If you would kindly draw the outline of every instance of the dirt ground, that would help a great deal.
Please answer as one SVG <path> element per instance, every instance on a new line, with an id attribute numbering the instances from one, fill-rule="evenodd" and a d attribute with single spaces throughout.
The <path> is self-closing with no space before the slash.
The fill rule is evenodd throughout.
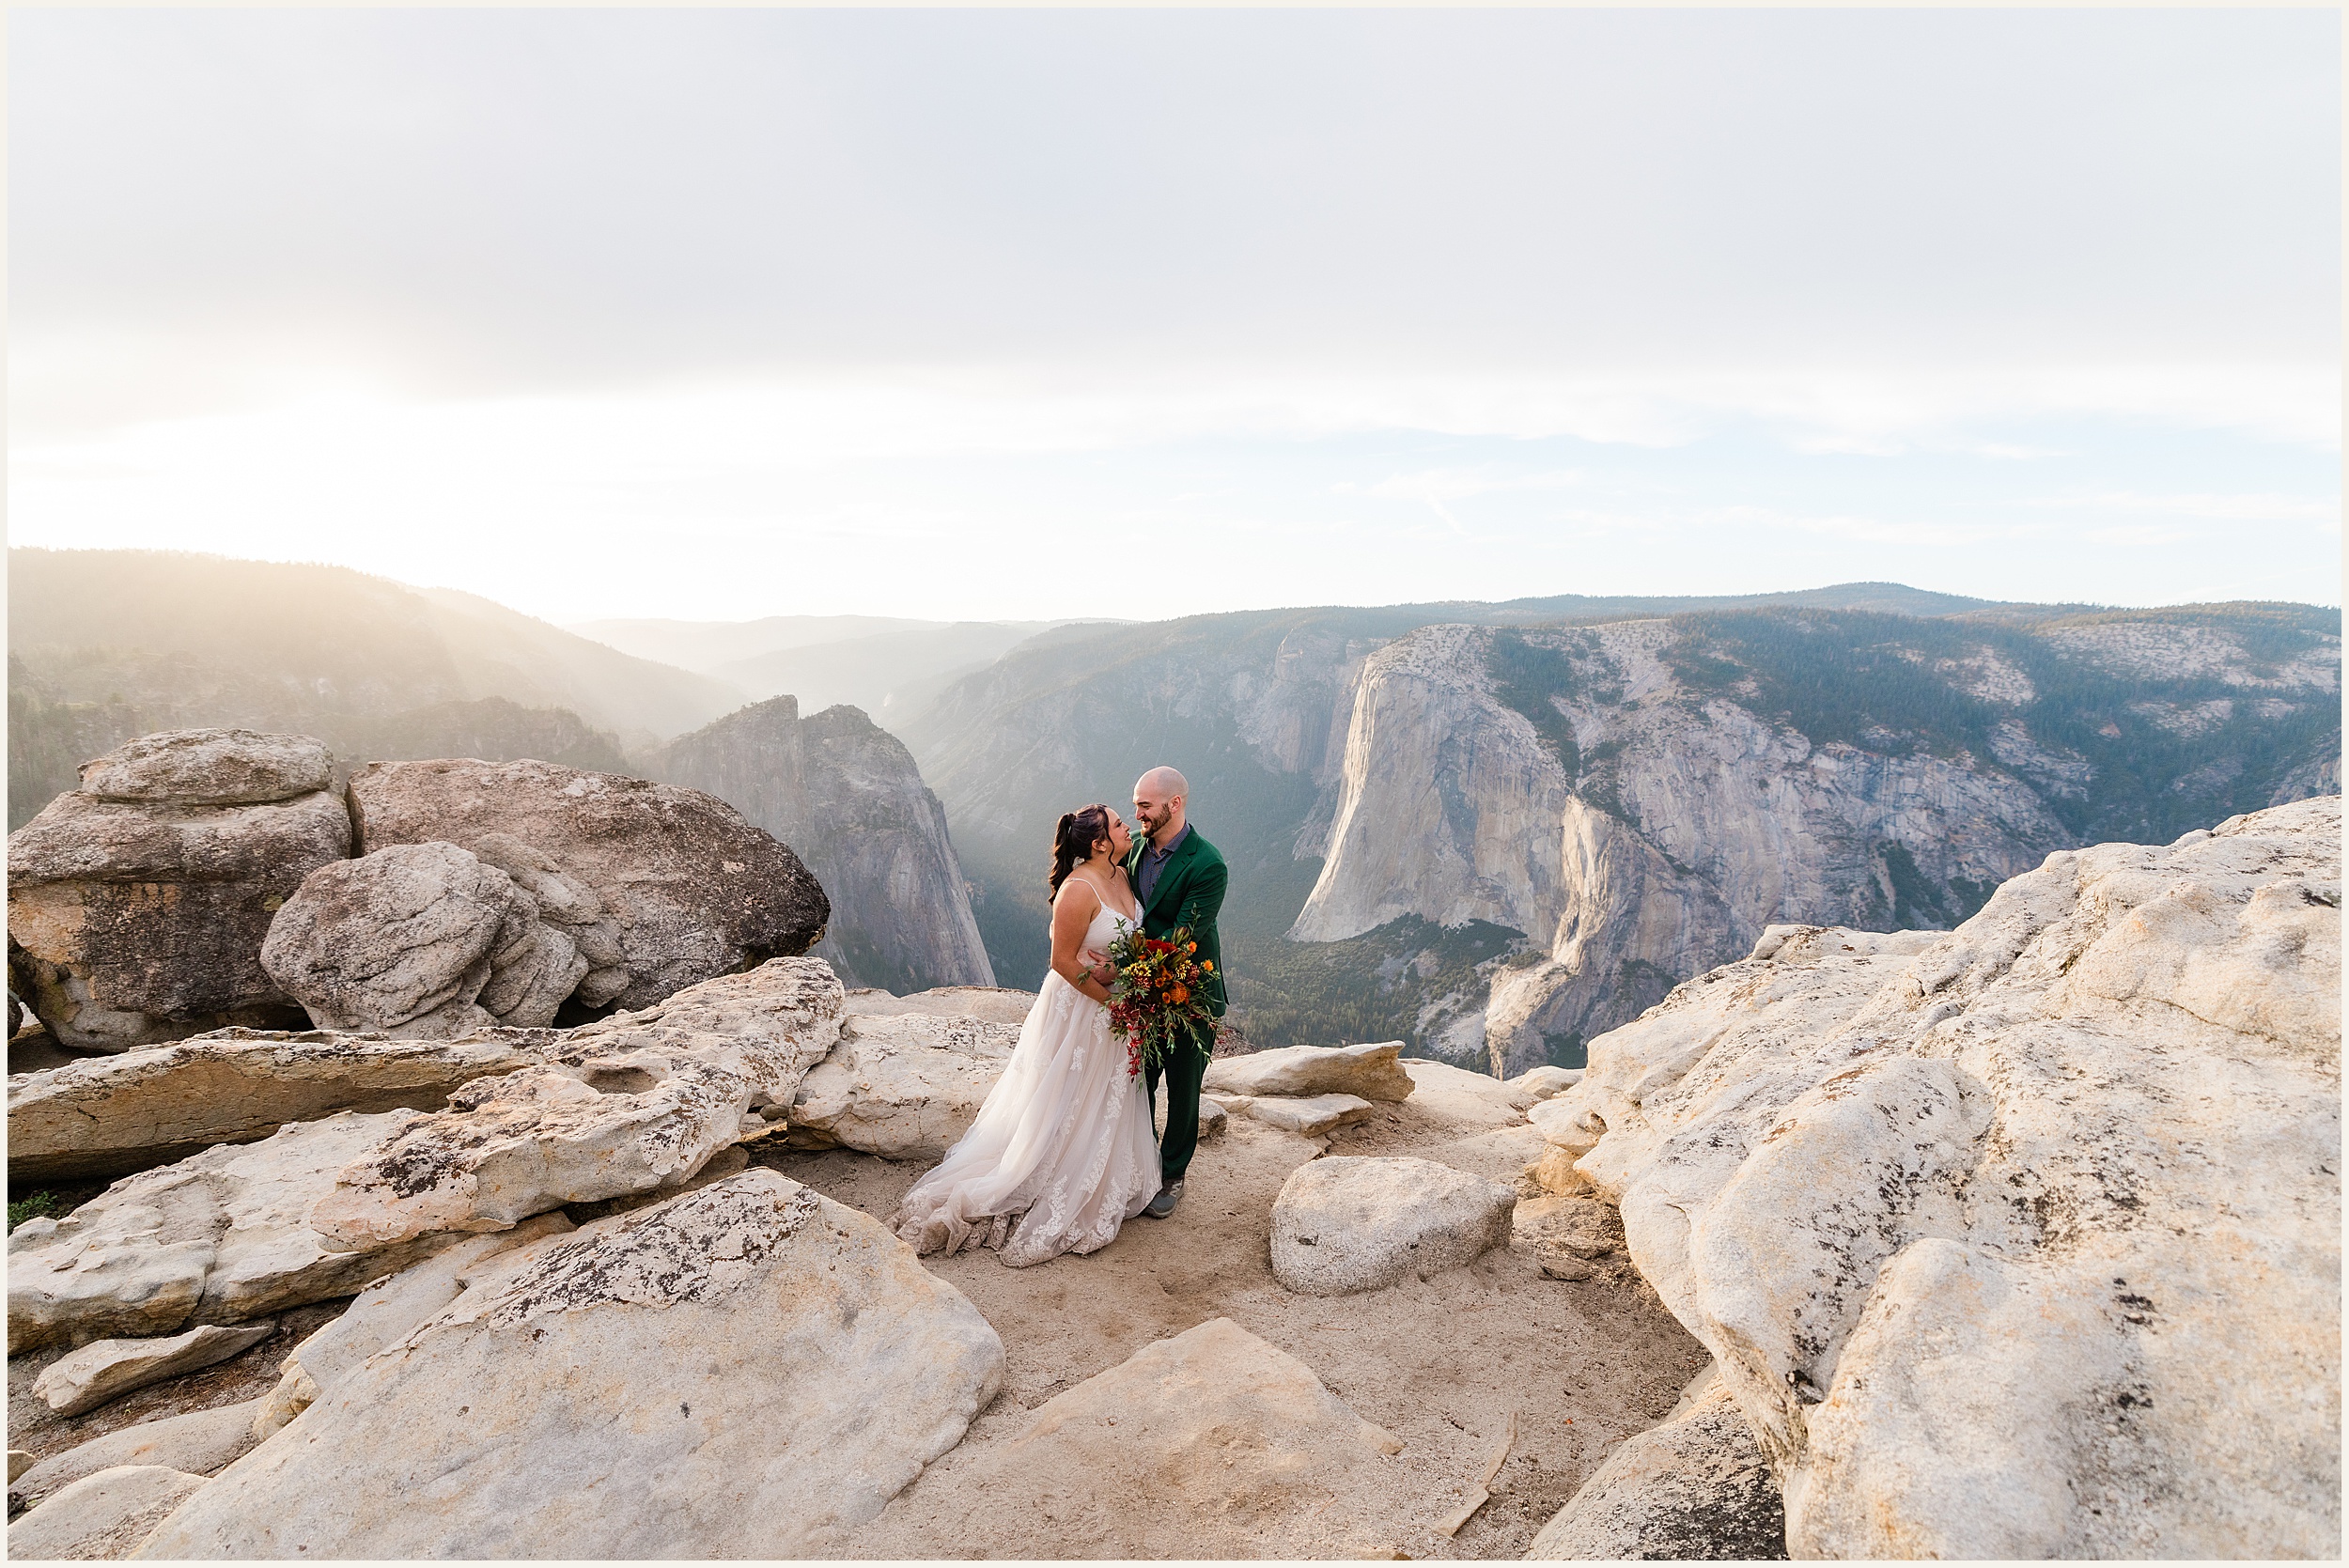
<path id="1" fill-rule="evenodd" d="M 1305 1363 L 1358 1412 L 1404 1440 L 1394 1480 L 1421 1498 L 1395 1549 L 1411 1558 L 1520 1558 L 1539 1529 L 1617 1443 L 1660 1420 L 1708 1358 L 1620 1258 L 1576 1283 L 1545 1278 L 1523 1251 L 1496 1250 L 1470 1267 L 1373 1293 L 1330 1298 L 1289 1294 L 1269 1270 L 1270 1204 L 1290 1171 L 1324 1154 L 1413 1155 L 1510 1182 L 1539 1151 L 1539 1136 L 1520 1120 L 1465 1095 L 1418 1094 L 1325 1141 L 1280 1132 L 1235 1115 L 1222 1140 L 1201 1144 L 1180 1209 L 1165 1221 L 1136 1219 L 1102 1251 L 1014 1271 L 985 1252 L 927 1260 L 932 1271 L 966 1295 L 1002 1335 L 1008 1356 L 1004 1389 L 962 1441 L 860 1534 L 850 1551 L 863 1558 L 952 1558 L 968 1502 L 941 1483 L 984 1448 L 1018 1436 L 1034 1407 L 1154 1342 L 1222 1315 Z M 924 1168 L 842 1151 L 809 1154 L 775 1149 L 756 1159 L 836 1200 L 884 1219 Z M 1452 1539 L 1434 1530 L 1469 1498 L 1511 1414 L 1518 1435 L 1492 1500 Z M 1061 1556 L 1092 1557 L 1086 1537 L 1072 1532 Z"/>

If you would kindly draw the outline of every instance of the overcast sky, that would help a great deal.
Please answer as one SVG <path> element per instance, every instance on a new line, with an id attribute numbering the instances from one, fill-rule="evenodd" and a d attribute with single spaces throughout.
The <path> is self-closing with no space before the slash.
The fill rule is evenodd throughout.
<path id="1" fill-rule="evenodd" d="M 2340 21 L 2324 11 L 15 11 L 8 23 L 10 537 L 16 544 L 163 546 L 344 564 L 485 594 L 549 618 L 859 612 L 978 619 L 1579 592 L 1729 593 L 1878 578 L 1985 597 L 2149 604 L 2235 596 L 2340 601 Z"/>

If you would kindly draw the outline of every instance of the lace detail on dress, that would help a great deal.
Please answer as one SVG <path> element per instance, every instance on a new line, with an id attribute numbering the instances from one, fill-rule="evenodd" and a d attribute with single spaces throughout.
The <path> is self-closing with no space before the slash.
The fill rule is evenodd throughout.
<path id="1" fill-rule="evenodd" d="M 1160 1168 L 1147 1093 L 1111 1032 L 1108 1009 L 1053 973 L 1048 973 L 1004 1070 L 966 1135 L 909 1192 L 891 1220 L 892 1230 L 924 1254 L 959 1251 L 973 1245 L 990 1248 L 1009 1266 L 1028 1266 L 1066 1252 L 1089 1252 L 1102 1247 L 1159 1190 Z M 1123 917 L 1104 906 L 1086 933 L 1085 946 L 1104 951 Z"/>

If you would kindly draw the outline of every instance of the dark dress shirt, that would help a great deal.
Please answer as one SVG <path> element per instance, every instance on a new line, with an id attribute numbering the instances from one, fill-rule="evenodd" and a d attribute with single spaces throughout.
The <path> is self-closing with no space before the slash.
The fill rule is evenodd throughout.
<path id="1" fill-rule="evenodd" d="M 1140 904 L 1146 908 L 1166 862 L 1192 831 L 1187 821 L 1185 827 L 1162 846 L 1153 844 L 1146 847 L 1141 861 L 1137 893 Z"/>

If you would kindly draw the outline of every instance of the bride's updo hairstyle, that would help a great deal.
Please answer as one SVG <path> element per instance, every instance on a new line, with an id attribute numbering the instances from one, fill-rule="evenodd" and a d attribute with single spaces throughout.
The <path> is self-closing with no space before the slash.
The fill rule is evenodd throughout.
<path id="1" fill-rule="evenodd" d="M 1095 846 L 1109 835 L 1110 807 L 1097 802 L 1060 816 L 1055 832 L 1049 883 L 1050 894 L 1053 897 L 1077 864 L 1090 858 Z"/>

